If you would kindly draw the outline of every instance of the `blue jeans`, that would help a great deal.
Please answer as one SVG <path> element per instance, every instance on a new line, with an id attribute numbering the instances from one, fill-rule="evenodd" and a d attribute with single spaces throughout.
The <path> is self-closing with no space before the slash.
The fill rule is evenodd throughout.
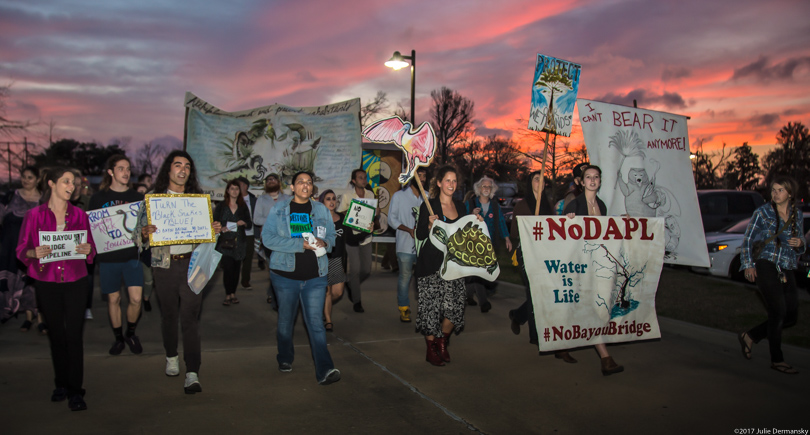
<path id="1" fill-rule="evenodd" d="M 304 281 L 292 280 L 271 272 L 271 279 L 278 302 L 278 318 L 277 339 L 278 351 L 277 360 L 279 364 L 284 363 L 292 364 L 294 359 L 293 333 L 295 320 L 300 302 L 306 327 L 308 331 L 310 344 L 316 370 L 316 378 L 319 382 L 324 378 L 329 370 L 333 369 L 334 365 L 327 347 L 325 329 L 322 321 L 326 294 L 327 277 L 320 277 Z"/>
<path id="2" fill-rule="evenodd" d="M 397 288 L 397 294 L 398 306 L 402 307 L 409 306 L 409 289 L 414 270 L 414 265 L 417 258 L 415 254 L 397 252 L 396 254 L 399 267 L 399 272 Z"/>

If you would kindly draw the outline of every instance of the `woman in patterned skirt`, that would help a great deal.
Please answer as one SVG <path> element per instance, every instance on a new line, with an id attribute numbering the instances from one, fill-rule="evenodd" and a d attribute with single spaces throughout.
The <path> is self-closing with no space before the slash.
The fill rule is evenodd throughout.
<path id="1" fill-rule="evenodd" d="M 451 361 L 447 348 L 449 335 L 454 331 L 458 334 L 464 328 L 464 312 L 466 301 L 466 290 L 463 278 L 452 280 L 444 280 L 440 275 L 440 268 L 444 262 L 443 253 L 430 242 L 429 234 L 433 224 L 437 219 L 447 223 L 454 223 L 466 214 L 466 209 L 463 203 L 453 198 L 458 182 L 458 176 L 455 168 L 449 165 L 440 168 L 430 184 L 431 198 L 429 202 L 434 214 L 430 216 L 426 203 L 421 205 L 416 230 L 416 240 L 425 241 L 418 253 L 415 274 L 418 284 L 418 312 L 416 320 L 416 330 L 425 336 L 427 349 L 426 360 L 435 366 L 442 366 Z"/>
<path id="2" fill-rule="evenodd" d="M 325 330 L 328 332 L 333 332 L 333 325 L 331 316 L 333 303 L 337 301 L 342 295 L 347 278 L 344 266 L 344 259 L 346 252 L 344 238 L 344 233 L 346 229 L 343 224 L 344 214 L 336 212 L 337 202 L 337 197 L 333 190 L 329 189 L 320 194 L 319 201 L 325 205 L 330 212 L 335 229 L 336 235 L 336 239 L 335 244 L 331 252 L 327 254 L 329 261 L 328 268 L 326 297 L 324 307 Z"/>

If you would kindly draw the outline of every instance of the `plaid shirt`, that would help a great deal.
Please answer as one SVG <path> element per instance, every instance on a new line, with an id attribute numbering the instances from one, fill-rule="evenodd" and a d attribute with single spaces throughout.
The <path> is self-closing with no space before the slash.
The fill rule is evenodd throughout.
<path id="1" fill-rule="evenodd" d="M 752 251 L 755 242 L 767 240 L 779 231 L 778 225 L 780 220 L 771 203 L 766 203 L 757 209 L 750 220 L 743 240 L 741 256 L 741 270 L 754 267 L 754 263 L 757 259 L 752 259 Z M 803 214 L 801 210 L 797 210 L 796 220 L 791 226 L 780 233 L 778 237 L 766 245 L 762 250 L 758 259 L 764 259 L 773 262 L 782 269 L 793 270 L 797 268 L 797 257 L 804 252 L 806 248 L 804 242 L 799 248 L 791 248 L 787 242 L 790 237 L 803 237 L 804 233 L 803 224 Z"/>

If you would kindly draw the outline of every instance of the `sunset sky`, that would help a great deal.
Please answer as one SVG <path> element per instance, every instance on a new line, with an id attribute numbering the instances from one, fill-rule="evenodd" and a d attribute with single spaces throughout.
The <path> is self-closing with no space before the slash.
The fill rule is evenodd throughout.
<path id="1" fill-rule="evenodd" d="M 427 121 L 431 90 L 446 86 L 473 100 L 479 135 L 507 135 L 526 127 L 515 120 L 528 117 L 535 56 L 540 53 L 582 64 L 579 97 L 630 105 L 635 98 L 639 107 L 688 115 L 691 146 L 702 143 L 705 151 L 749 142 L 758 152 L 773 144 L 779 128 L 791 120 L 810 124 L 810 4 L 807 0 L 551 1 L 397 1 L 247 0 L 183 2 L 166 1 L 0 0 L 0 84 L 13 84 L 5 116 L 17 120 L 55 121 L 57 137 L 108 143 L 113 138 L 131 137 L 131 150 L 149 140 L 178 143 L 183 138 L 184 92 L 189 91 L 229 112 L 278 103 L 294 106 L 313 106 L 360 97 L 364 103 L 381 90 L 387 92 L 394 108 L 398 102 L 409 108 L 409 70 L 393 71 L 382 64 L 396 51 L 417 50 L 416 121 Z M 582 143 L 581 128 L 575 123 L 572 137 L 562 142 Z"/>

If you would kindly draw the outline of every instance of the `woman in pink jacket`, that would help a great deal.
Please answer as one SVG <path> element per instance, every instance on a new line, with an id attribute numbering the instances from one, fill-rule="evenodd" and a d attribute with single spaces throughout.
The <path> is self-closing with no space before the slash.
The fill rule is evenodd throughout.
<path id="1" fill-rule="evenodd" d="M 85 263 L 92 263 L 95 252 L 88 218 L 85 212 L 69 203 L 74 190 L 74 175 L 66 168 L 53 168 L 46 176 L 48 188 L 43 196 L 43 204 L 28 211 L 24 218 L 16 251 L 17 258 L 26 266 L 28 275 L 35 280 L 35 286 L 37 303 L 49 326 L 48 332 L 55 375 L 55 389 L 51 397 L 51 401 L 63 401 L 69 397 L 68 407 L 76 412 L 87 408 L 83 398 L 85 392 L 83 388 L 83 327 L 87 287 L 87 268 Z M 84 231 L 83 243 L 77 243 L 75 249 L 76 254 L 86 255 L 86 259 L 58 259 L 48 258 L 60 242 L 40 243 L 40 232 L 72 232 Z"/>

